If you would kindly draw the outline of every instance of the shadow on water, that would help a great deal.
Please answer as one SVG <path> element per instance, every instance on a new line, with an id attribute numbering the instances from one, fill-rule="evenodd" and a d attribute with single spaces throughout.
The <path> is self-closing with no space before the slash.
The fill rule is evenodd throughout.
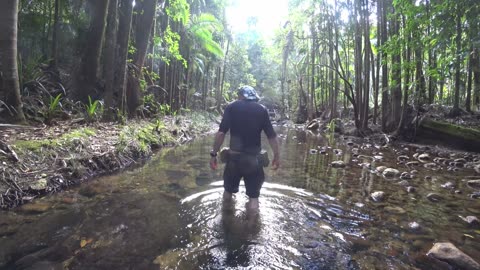
<path id="1" fill-rule="evenodd" d="M 418 175 L 408 183 L 416 188 L 417 193 L 408 193 L 399 179 L 385 179 L 371 169 L 380 164 L 406 171 L 396 160 L 399 150 L 382 148 L 367 142 L 348 147 L 344 141 L 292 129 L 281 131 L 282 167 L 277 171 L 266 170 L 267 177 L 260 199 L 261 208 L 259 214 L 247 213 L 245 206 L 247 199 L 243 185 L 231 204 L 222 204 L 222 171 L 210 171 L 208 166 L 211 138 L 200 139 L 188 145 L 162 151 L 143 167 L 112 176 L 103 177 L 62 193 L 39 199 L 16 210 L 0 212 L 0 269 L 414 269 L 434 269 L 436 265 L 425 254 L 435 241 L 450 241 L 474 258 L 479 258 L 480 244 L 474 230 L 466 227 L 458 216 L 479 215 L 480 204 L 464 195 L 439 187 L 448 180 L 455 182 L 459 189 L 466 191 L 462 178 L 470 173 L 466 169 L 455 174 L 418 168 Z M 383 202 L 373 202 L 369 195 L 376 190 L 384 191 L 387 196 Z M 433 191 L 443 196 L 444 200 L 433 203 L 425 199 L 425 194 Z M 345 161 L 346 169 L 337 169 L 330 166 L 331 161 Z M 419 223 L 419 228 L 411 228 L 411 222 Z M 424 181 L 425 176 L 429 176 L 432 180 Z M 405 149 L 407 156 L 413 154 Z"/>

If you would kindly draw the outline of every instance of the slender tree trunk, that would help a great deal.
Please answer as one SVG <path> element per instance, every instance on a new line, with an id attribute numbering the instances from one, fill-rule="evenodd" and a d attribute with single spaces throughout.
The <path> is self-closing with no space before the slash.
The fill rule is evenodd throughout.
<path id="1" fill-rule="evenodd" d="M 370 35 L 369 18 L 369 14 L 367 1 L 365 1 L 364 9 L 363 13 L 364 13 L 363 23 L 364 33 L 364 48 L 365 46 L 364 54 L 365 52 L 364 59 L 364 74 L 363 78 L 364 82 L 364 90 L 363 88 L 364 95 L 363 110 L 364 110 L 362 122 L 362 130 L 368 130 L 369 102 L 370 91 L 369 93 L 370 86 L 370 57 L 371 53 Z"/>
<path id="2" fill-rule="evenodd" d="M 355 53 L 354 63 L 355 71 L 355 94 L 357 102 L 357 110 L 356 114 L 360 117 L 355 120 L 355 126 L 359 131 L 362 127 L 362 122 L 364 115 L 364 99 L 362 93 L 363 93 L 362 74 L 363 59 L 362 58 L 362 22 L 363 18 L 361 10 L 361 0 L 354 0 L 355 10 L 355 45 L 354 49 Z"/>
<path id="3" fill-rule="evenodd" d="M 408 110 L 408 101 L 410 82 L 410 72 L 411 50 L 411 39 L 412 41 L 411 33 L 406 33 L 407 36 L 408 34 L 406 45 L 406 49 L 404 53 L 404 59 L 405 69 L 404 82 L 403 89 L 404 87 L 403 104 L 403 109 L 399 124 L 397 129 L 397 133 L 400 132 L 405 124 L 407 114 Z"/>
<path id="4" fill-rule="evenodd" d="M 105 55 L 104 73 L 105 77 L 105 109 L 104 111 L 106 120 L 111 120 L 113 116 L 113 110 L 112 110 L 114 106 L 113 101 L 114 84 L 115 76 L 115 55 L 116 49 L 117 31 L 118 23 L 117 16 L 118 4 L 118 0 L 110 0 L 109 6 L 106 38 Z"/>
<path id="5" fill-rule="evenodd" d="M 120 109 L 122 113 L 126 114 L 126 83 L 128 50 L 128 46 L 129 42 L 132 23 L 133 7 L 131 0 L 120 0 L 121 8 L 120 6 L 119 23 L 119 29 L 117 37 L 117 49 L 116 58 L 115 79 L 113 91 L 120 93 Z"/>
<path id="6" fill-rule="evenodd" d="M 1 76 L 3 79 L 3 85 L 0 85 L 0 100 L 2 100 L 8 105 L 14 107 L 14 121 L 19 122 L 25 122 L 25 117 L 23 111 L 23 107 L 21 99 L 17 61 L 17 37 L 18 29 L 17 25 L 18 19 L 18 0 L 6 0 L 1 2 L 0 7 L 0 60 Z"/>
<path id="7" fill-rule="evenodd" d="M 418 44 L 415 50 L 415 67 L 416 65 L 415 74 L 415 92 L 417 93 L 417 97 L 419 100 L 419 105 L 422 105 L 428 102 L 426 92 L 426 84 L 424 75 L 423 70 L 423 53 L 422 49 Z M 416 39 L 419 40 L 421 36 L 417 36 Z"/>
<path id="8" fill-rule="evenodd" d="M 315 118 L 314 113 L 314 104 L 315 82 L 315 64 L 317 49 L 316 31 L 314 23 L 312 21 L 311 26 L 312 40 L 311 49 L 311 53 L 310 58 L 311 56 L 311 68 L 310 73 L 311 71 L 310 86 L 310 93 L 308 97 L 308 119 L 310 120 Z"/>
<path id="9" fill-rule="evenodd" d="M 227 68 L 227 58 L 229 53 L 230 43 L 230 37 L 227 37 L 227 45 L 224 57 L 224 59 L 222 67 L 222 76 L 220 86 L 220 92 L 222 93 L 222 97 L 223 97 L 224 89 L 225 76 Z M 282 78 L 282 84 L 284 83 L 284 79 Z M 284 93 L 282 92 L 282 99 L 284 98 L 283 97 Z M 282 105 L 283 103 L 283 99 L 282 101 Z M 283 77 L 283 75 L 281 76 Z M 283 85 L 281 86 L 283 87 Z M 282 89 L 283 92 L 283 88 Z M 282 72 L 283 74 L 283 71 Z"/>
<path id="10" fill-rule="evenodd" d="M 388 56 L 386 52 L 382 50 L 381 55 L 382 82 L 381 84 L 382 100 L 381 105 L 382 103 L 382 130 L 387 132 L 387 125 L 389 117 L 389 109 L 388 111 L 389 103 L 388 81 L 387 58 Z M 381 46 L 387 42 L 387 8 L 383 0 L 378 1 L 378 6 L 381 24 L 381 36 L 380 38 Z"/>
<path id="11" fill-rule="evenodd" d="M 465 103 L 466 110 L 467 112 L 471 112 L 471 100 L 472 86 L 473 74 L 473 70 L 472 63 L 474 62 L 473 59 L 473 54 L 474 56 L 473 49 L 473 45 L 471 45 L 470 52 L 470 54 L 468 64 L 467 86 L 466 100 Z"/>
<path id="12" fill-rule="evenodd" d="M 390 126 L 389 124 L 388 131 L 396 129 L 399 124 L 402 112 L 402 106 L 401 108 L 402 100 L 401 77 L 401 52 L 396 52 L 392 54 L 392 84 L 393 82 L 392 89 L 392 122 Z M 392 19 L 392 36 L 399 34 L 400 30 L 400 22 L 398 17 L 398 13 L 394 10 L 394 16 Z"/>
<path id="13" fill-rule="evenodd" d="M 475 47 L 472 53 L 472 63 L 471 61 L 473 76 L 473 90 L 475 97 L 475 104 L 476 108 L 474 109 L 478 110 L 479 109 L 480 101 L 480 68 L 479 53 L 479 49 Z"/>
<path id="14" fill-rule="evenodd" d="M 58 45 L 59 41 L 58 40 L 58 35 L 60 31 L 60 23 L 61 13 L 60 15 L 61 10 L 59 6 L 60 4 L 60 0 L 55 0 L 54 15 L 54 27 L 52 37 L 52 43 L 51 60 L 50 64 L 53 69 L 57 69 L 58 65 Z"/>
<path id="15" fill-rule="evenodd" d="M 455 72 L 455 85 L 454 92 L 453 113 L 454 115 L 458 114 L 460 102 L 460 87 L 461 81 L 460 83 L 461 69 L 461 41 L 462 29 L 461 20 L 462 14 L 460 8 L 460 3 L 457 3 L 456 22 L 456 37 L 455 41 L 456 45 L 456 49 Z"/>

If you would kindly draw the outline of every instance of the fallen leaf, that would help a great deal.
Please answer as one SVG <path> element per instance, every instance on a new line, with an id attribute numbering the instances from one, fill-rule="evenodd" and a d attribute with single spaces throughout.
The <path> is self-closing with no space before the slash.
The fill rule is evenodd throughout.
<path id="1" fill-rule="evenodd" d="M 88 239 L 82 238 L 80 242 L 80 247 L 83 248 L 87 245 L 91 243 L 92 243 L 93 239 L 91 238 Z"/>

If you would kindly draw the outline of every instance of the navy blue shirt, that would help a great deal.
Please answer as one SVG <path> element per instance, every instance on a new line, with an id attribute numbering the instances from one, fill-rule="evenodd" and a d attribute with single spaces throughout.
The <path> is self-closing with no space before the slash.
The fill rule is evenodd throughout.
<path id="1" fill-rule="evenodd" d="M 237 100 L 226 107 L 219 129 L 220 132 L 227 133 L 230 129 L 230 149 L 235 151 L 253 154 L 258 154 L 261 150 L 261 131 L 263 130 L 269 139 L 276 137 L 276 134 L 273 128 L 266 108 L 254 101 L 241 100 Z"/>

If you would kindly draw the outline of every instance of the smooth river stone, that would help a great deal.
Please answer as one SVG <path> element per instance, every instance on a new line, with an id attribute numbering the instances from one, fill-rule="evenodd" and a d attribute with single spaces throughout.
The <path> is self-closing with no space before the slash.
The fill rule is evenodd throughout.
<path id="1" fill-rule="evenodd" d="M 480 270 L 480 264 L 457 248 L 452 243 L 446 242 L 442 242 L 440 243 L 435 243 L 433 247 L 428 251 L 427 256 L 430 256 L 442 261 L 446 262 L 450 265 L 457 268 L 461 269 L 472 270 Z"/>

